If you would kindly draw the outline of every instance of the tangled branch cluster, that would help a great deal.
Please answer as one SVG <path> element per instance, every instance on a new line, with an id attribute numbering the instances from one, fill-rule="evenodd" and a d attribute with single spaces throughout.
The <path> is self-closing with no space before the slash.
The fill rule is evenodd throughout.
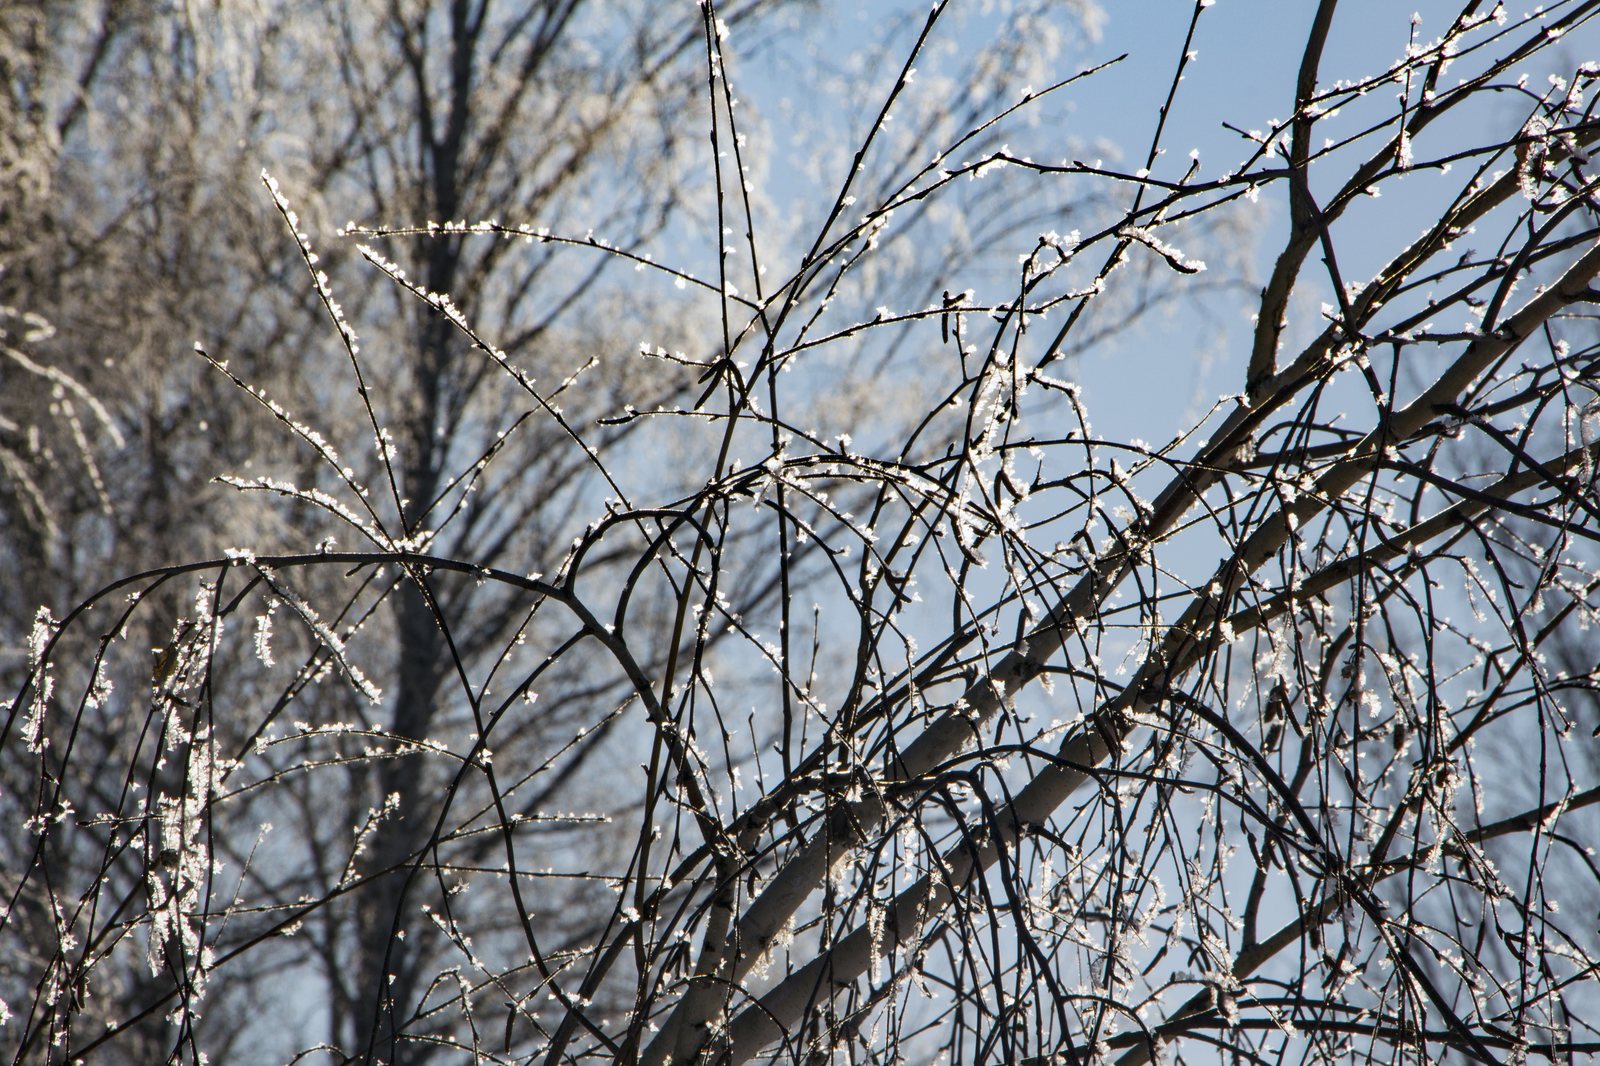
<path id="1" fill-rule="evenodd" d="M 991 139 L 1013 117 L 1096 87 L 1117 65 L 1093 66 L 972 125 L 915 167 L 882 179 L 869 162 L 949 6 L 935 3 L 809 246 L 781 271 L 761 241 L 718 10 L 702 3 L 701 61 L 717 188 L 715 277 L 587 237 L 498 222 L 356 229 L 363 241 L 523 241 L 630 262 L 645 281 L 679 282 L 711 315 L 692 354 L 646 343 L 636 356 L 667 368 L 641 392 L 568 410 L 588 367 L 547 386 L 451 302 L 372 247 L 366 257 L 518 398 L 525 411 L 418 507 L 362 349 L 283 194 L 273 190 L 343 345 L 375 446 L 372 478 L 219 359 L 331 482 L 327 489 L 264 478 L 239 482 L 329 514 L 360 547 L 237 555 L 128 576 L 58 620 L 43 613 L 2 739 L 9 760 L 26 758 L 27 864 L 2 875 L 4 931 L 49 929 L 3 987 L 19 1062 L 113 1053 L 123 1036 L 165 1015 L 176 1058 L 199 1055 L 209 987 L 236 972 L 292 974 L 347 935 L 381 938 L 384 968 L 350 975 L 365 1031 L 327 1061 L 411 1061 L 441 1050 L 496 1062 L 1149 1061 L 1177 1053 L 1377 1061 L 1566 1059 L 1600 1051 L 1595 838 L 1600 417 L 1598 69 L 1559 69 L 1558 43 L 1592 38 L 1600 3 L 1563 2 L 1525 17 L 1476 4 L 1377 76 L 1333 82 L 1320 69 L 1338 5 L 1322 0 L 1307 37 L 1290 118 L 1249 133 L 1226 172 L 1167 157 L 1167 115 L 1193 60 L 1187 44 L 1140 166 L 1031 158 Z M 1121 344 L 1119 377 L 1152 398 L 1200 358 L 1202 343 L 1169 322 L 1119 332 L 1154 302 L 1236 297 L 1215 267 L 1251 203 L 1276 196 L 1288 212 L 1260 223 L 1279 247 L 1227 394 L 1154 442 L 1097 434 L 1077 371 L 1095 344 Z M 877 304 L 871 268 L 905 223 L 967 182 L 1004 180 L 1071 189 L 1091 204 L 1078 231 L 1028 237 L 1003 288 L 939 262 L 910 311 Z M 593 489 L 581 527 L 543 575 L 436 549 L 476 507 L 522 425 L 542 424 Z M 375 667 L 402 598 L 418 602 L 449 663 L 452 736 L 386 727 L 361 708 L 392 699 Z M 416 768 L 326 843 L 246 829 L 392 763 Z M 107 688 L 145 611 L 169 611 L 170 636 L 136 691 Z M 476 589 L 488 589 L 507 636 L 485 654 L 462 652 Z M 101 975 L 133 952 L 147 967 L 137 997 L 101 989 Z M 840 364 L 875 358 L 882 370 L 867 388 L 829 392 Z M 427 951 L 435 969 L 409 986 L 387 978 Z M 1213 16 L 1195 4 L 1188 39 Z"/>

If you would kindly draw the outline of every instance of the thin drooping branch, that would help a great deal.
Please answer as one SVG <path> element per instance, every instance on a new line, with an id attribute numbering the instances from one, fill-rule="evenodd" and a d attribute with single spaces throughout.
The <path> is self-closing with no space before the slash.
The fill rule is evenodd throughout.
<path id="1" fill-rule="evenodd" d="M 1193 461 L 1154 499 L 1149 511 L 1121 535 L 1123 545 L 1152 545 L 1164 538 L 1216 483 L 1225 478 L 1265 419 L 1332 372 L 1349 336 L 1382 307 L 1414 269 L 1517 190 L 1515 175 L 1508 174 L 1474 193 L 1395 258 L 1350 300 L 1358 322 L 1330 324 L 1294 361 L 1271 378 L 1256 400 L 1243 402 L 1224 421 Z M 1017 692 L 1036 679 L 1078 626 L 1087 624 L 1140 561 L 1136 549 L 1120 548 L 1104 553 L 1023 639 L 908 746 L 900 750 L 884 772 L 885 784 L 917 780 L 958 753 Z M 839 849 L 859 845 L 880 825 L 886 810 L 881 798 L 870 795 L 834 814 L 803 848 L 797 850 L 740 917 L 732 937 L 739 953 L 732 975 L 741 980 L 763 959 L 780 933 L 815 890 Z M 1579 293 L 1531 303 L 1509 326 L 1519 341 Z M 1258 535 L 1253 562 L 1232 579 L 1238 580 L 1277 550 L 1287 532 L 1287 518 L 1281 515 L 1277 526 Z M 1448 395 L 1453 397 L 1477 371 L 1458 381 L 1468 365 L 1481 369 L 1505 350 L 1480 342 L 1451 379 Z M 1368 469 L 1376 437 L 1371 437 L 1364 456 L 1339 466 L 1351 484 Z M 1439 407 L 1412 405 L 1410 419 L 1418 427 L 1442 413 Z M 1394 422 L 1383 430 L 1389 441 L 1409 436 Z"/>
<path id="2" fill-rule="evenodd" d="M 1125 741 L 1142 717 L 1162 712 L 1174 682 L 1225 640 L 1220 623 L 1245 579 L 1275 554 L 1288 537 L 1371 473 L 1389 441 L 1407 438 L 1438 417 L 1479 374 L 1567 307 L 1590 298 L 1590 284 L 1600 272 L 1600 244 L 1595 244 L 1550 285 L 1493 332 L 1477 339 L 1428 389 L 1360 441 L 1318 479 L 1316 491 L 1302 495 L 1296 504 L 1263 521 L 1176 623 L 1117 698 L 1095 712 L 1011 802 L 983 843 L 965 842 L 945 856 L 940 876 L 926 875 L 895 898 L 882 931 L 860 927 L 842 937 L 831 950 L 796 971 L 754 1004 L 738 1012 L 732 1023 L 732 1062 L 744 1062 L 789 1030 L 809 1008 L 854 985 L 876 955 L 898 946 L 898 938 L 924 927 L 968 884 L 1033 827 L 1043 825 Z M 1028 638 L 1023 652 L 1011 652 L 995 672 L 968 691 L 974 712 L 965 734 L 940 743 L 942 720 L 917 739 L 884 777 L 886 784 L 928 773 L 972 739 L 987 692 L 995 707 L 1042 673 L 1045 656 L 1068 643 L 1071 633 L 1064 620 L 1079 617 L 1063 603 Z M 785 875 L 808 859 L 814 864 L 831 851 L 860 843 L 867 827 L 881 818 L 888 805 L 881 799 L 858 804 L 836 839 L 821 835 L 786 868 Z M 741 943 L 751 953 L 766 952 L 770 940 Z M 813 867 L 805 872 L 819 879 L 826 873 Z M 1175 718 L 1167 728 L 1183 730 Z"/>

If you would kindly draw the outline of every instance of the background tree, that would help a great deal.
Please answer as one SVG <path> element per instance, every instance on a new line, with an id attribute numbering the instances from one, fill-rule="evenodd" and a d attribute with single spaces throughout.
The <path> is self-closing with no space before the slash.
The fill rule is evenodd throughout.
<path id="1" fill-rule="evenodd" d="M 1396 62 L 1375 76 L 1323 69 L 1342 12 L 1329 0 L 1311 10 L 1284 121 L 1230 114 L 1237 159 L 1166 153 L 1215 9 L 1193 4 L 1144 147 L 1126 162 L 1060 157 L 1061 116 L 1167 60 L 1095 56 L 963 114 L 953 96 L 1064 28 L 1050 4 L 964 25 L 998 44 L 969 62 L 947 2 L 903 25 L 904 60 L 871 70 L 876 99 L 819 209 L 770 243 L 736 63 L 747 26 L 737 6 L 633 22 L 553 5 L 524 12 L 331 6 L 276 70 L 341 92 L 306 94 L 308 219 L 353 187 L 388 226 L 353 229 L 394 284 L 373 287 L 348 319 L 320 277 L 295 322 L 243 359 L 256 313 L 241 302 L 236 331 L 195 325 L 222 383 L 282 385 L 284 408 L 259 395 L 281 459 L 252 444 L 248 482 L 302 508 L 230 554 L 148 570 L 38 621 L 7 729 L 7 801 L 26 806 L 5 922 L 18 1059 L 280 1052 L 230 1043 L 229 996 L 301 996 L 289 978 L 316 973 L 329 1022 L 275 1033 L 285 1047 L 377 1062 L 464 1051 L 503 1061 L 1120 1060 L 1198 1053 L 1302 1059 L 1574 1056 L 1594 1051 L 1593 681 L 1580 633 L 1594 621 L 1596 350 L 1587 311 L 1600 261 L 1592 168 L 1594 70 L 1580 61 L 1600 4 L 1572 1 L 1523 16 L 1479 4 L 1396 31 Z M 1120 383 L 1156 413 L 1175 360 L 1195 360 L 1192 321 L 1132 323 L 1177 299 L 1236 309 L 1240 220 L 1274 197 L 1284 210 L 1259 222 L 1277 246 L 1245 335 L 1222 354 L 1228 393 L 1152 441 L 1092 430 L 1088 409 Z M 49 424 L 90 465 L 80 411 L 98 393 L 7 336 L 9 357 L 68 400 Z M 333 318 L 349 386 L 294 391 L 305 364 L 268 359 Z M 472 216 L 478 203 L 503 220 L 617 204 L 611 241 Z M 1103 347 L 1125 364 L 1087 392 L 1062 365 Z M 13 449 L 13 493 L 71 470 Z M 16 69 L 97 72 L 49 45 Z M 288 175 L 274 199 L 315 271 Z M 660 268 L 643 256 L 651 241 L 700 251 Z M 536 161 L 515 147 L 527 111 L 538 116 Z M 5 550 L 58 551 L 48 530 Z M 138 634 L 164 633 L 152 665 Z M 381 323 L 359 346 L 348 321 Z"/>
<path id="2" fill-rule="evenodd" d="M 550 447 L 554 426 L 532 426 L 515 398 L 485 390 L 491 367 L 452 339 L 448 321 L 396 290 L 374 290 L 387 306 L 353 305 L 382 323 L 363 366 L 381 384 L 357 394 L 329 388 L 329 306 L 304 284 L 304 258 L 256 178 L 265 161 L 295 187 L 303 222 L 331 237 L 334 214 L 433 221 L 506 211 L 523 218 L 578 217 L 627 248 L 660 234 L 696 179 L 679 156 L 694 127 L 671 116 L 695 100 L 682 66 L 694 34 L 653 20 L 647 7 L 590 13 L 583 4 L 267 5 L 223 12 L 192 4 L 12 5 L 5 12 L 8 112 L 6 168 L 19 190 L 3 218 L 7 323 L 3 506 L 6 644 L 13 671 L 25 665 L 25 637 L 39 603 L 62 611 L 113 576 L 170 559 L 212 556 L 226 547 L 312 546 L 339 532 L 323 513 L 284 508 L 210 485 L 218 471 L 240 472 L 255 486 L 293 485 L 312 495 L 346 473 L 286 449 L 273 413 L 290 411 L 330 429 L 326 443 L 353 456 L 352 478 L 383 472 L 392 491 L 385 513 L 414 542 L 536 571 L 582 526 L 574 502 L 593 490 L 585 459 Z M 404 953 L 390 948 L 400 882 L 379 875 L 406 865 L 432 831 L 427 776 L 412 761 L 328 754 L 347 768 L 338 784 L 289 774 L 265 806 L 304 846 L 275 854 L 265 906 L 320 896 L 349 876 L 375 881 L 347 907 L 321 907 L 307 933 L 317 950 L 273 961 L 251 975 L 281 983 L 282 967 L 321 969 L 328 1032 L 353 1045 L 390 1026 L 391 1001 L 413 1010 L 435 973 L 426 928 L 413 930 Z M 505 354 L 558 381 L 588 364 L 576 410 L 608 401 L 610 388 L 667 398 L 689 380 L 626 357 L 653 311 L 641 301 L 632 324 L 604 314 L 606 258 L 548 285 L 549 249 L 448 238 L 407 243 L 430 290 L 470 293 L 463 303 L 495 327 Z M 398 745 L 458 726 L 467 705 L 439 689 L 450 670 L 493 658 L 525 619 L 481 592 L 448 640 L 436 623 L 473 585 L 401 588 L 367 626 L 386 632 L 399 673 L 389 702 L 370 711 L 337 694 L 307 706 L 306 730 L 356 717 L 365 736 Z M 74 785 L 94 792 L 96 811 L 120 805 L 106 769 L 138 760 L 138 735 L 122 707 L 72 736 Z M 167 656 L 108 665 L 104 679 L 133 696 L 183 680 L 171 658 L 202 632 L 192 616 L 146 626 L 135 616 L 124 638 Z M 566 681 L 547 681 L 542 716 L 526 725 L 532 743 L 566 728 L 562 684 L 576 685 L 584 722 L 600 688 L 564 663 Z M 163 974 L 138 976 L 145 962 L 127 968 L 109 1013 L 125 1019 L 174 986 Z M 52 856 L 64 884 L 101 874 L 104 840 Z M 48 970 L 59 930 L 38 911 L 11 926 Z M 224 832 L 229 860 L 245 864 L 263 811 Z M 223 725 L 211 742 L 236 749 L 253 741 L 272 715 Z M 158 1061 L 174 1043 L 159 1021 L 129 1061 Z M 243 382 L 281 406 L 260 417 L 236 398 Z M 17 760 L 6 792 L 26 798 L 32 769 Z M 188 352 L 196 339 L 227 372 L 207 374 Z M 380 444 L 355 429 L 379 410 L 386 423 Z M 343 595 L 336 582 L 281 593 L 311 598 Z M 366 824 L 361 861 L 350 869 L 351 828 Z M 29 868 L 36 842 L 19 839 L 12 870 Z M 632 433 L 620 426 L 592 442 L 597 455 Z M 260 1001 L 259 979 L 232 989 L 240 1003 Z M 245 1029 L 219 1025 L 214 1054 Z M 492 472 L 472 466 L 497 451 L 509 457 Z M 494 497 L 493 509 L 467 502 L 469 490 Z M 736 4 L 725 15 L 738 25 L 749 10 Z M 204 611 L 168 597 L 175 614 Z"/>

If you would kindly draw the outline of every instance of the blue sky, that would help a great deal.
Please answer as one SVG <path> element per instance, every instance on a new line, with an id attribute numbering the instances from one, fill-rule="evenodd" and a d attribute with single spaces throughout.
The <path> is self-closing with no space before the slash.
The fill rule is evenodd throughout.
<path id="1" fill-rule="evenodd" d="M 814 224 L 848 166 L 854 138 L 876 112 L 929 10 L 928 3 L 875 0 L 792 14 L 787 29 L 730 40 L 735 90 L 750 105 L 746 127 L 764 133 L 769 152 L 752 170 L 780 220 Z M 1140 0 L 1128 3 L 1032 5 L 1044 12 L 1032 71 L 1018 72 L 1016 81 L 1036 88 L 1126 52 L 1128 59 L 1036 106 L 1032 127 L 1021 122 L 1012 146 L 1020 155 L 1118 159 L 1130 171 L 1142 161 L 1195 8 L 1194 0 Z M 1163 137 L 1164 155 L 1154 168 L 1157 176 L 1179 176 L 1198 149 L 1202 179 L 1239 166 L 1251 147 L 1226 125 L 1259 130 L 1292 111 L 1296 75 L 1315 3 L 1274 0 L 1216 0 L 1199 19 L 1188 65 Z M 1176 306 L 1165 320 L 1106 344 L 1075 367 L 1107 434 L 1151 436 L 1118 425 L 1124 412 L 1150 422 L 1149 395 L 1121 396 L 1119 365 L 1130 350 L 1176 334 L 1208 348 L 1189 390 L 1165 389 L 1166 423 L 1241 385 L 1242 362 L 1234 365 L 1248 332 L 1247 299 L 1232 308 L 1212 300 L 1202 314 Z M 1422 45 L 1440 36 L 1459 9 L 1459 4 L 1348 0 L 1340 4 L 1322 61 L 1320 85 L 1379 74 L 1403 55 L 1412 36 Z M 959 74 L 962 62 L 991 40 L 1010 10 L 1027 5 L 957 1 L 943 16 L 902 110 L 958 109 L 977 88 L 938 81 L 939 73 Z M 1393 247 L 1395 225 L 1415 232 L 1428 199 L 1407 203 L 1391 198 L 1361 205 L 1363 223 L 1340 232 L 1340 253 L 1350 277 L 1368 277 Z M 1266 189 L 1248 216 L 1252 230 L 1248 247 L 1184 249 L 1216 265 L 1231 255 L 1230 280 L 1265 277 L 1283 235 L 1281 184 Z M 1399 107 L 1398 88 L 1372 94 L 1361 117 L 1327 122 L 1334 131 Z M 1003 277 L 1032 240 L 1020 231 L 1011 245 L 998 251 L 996 277 Z M 1321 327 L 1312 308 L 1311 322 L 1290 324 L 1289 343 Z M 1327 168 L 1334 177 L 1349 174 L 1350 161 Z M 1507 96 L 1507 119 L 1526 104 Z M 741 63 L 742 47 L 760 58 Z"/>

